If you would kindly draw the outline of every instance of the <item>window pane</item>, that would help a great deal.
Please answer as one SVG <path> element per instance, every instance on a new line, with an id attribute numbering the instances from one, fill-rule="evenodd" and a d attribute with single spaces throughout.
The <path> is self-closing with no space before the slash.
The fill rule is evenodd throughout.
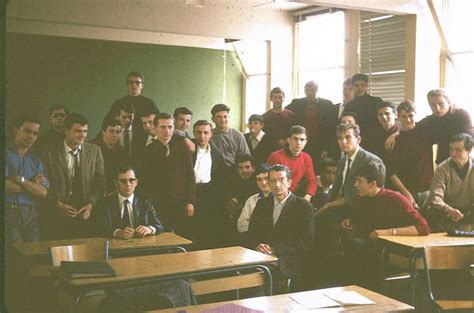
<path id="1" fill-rule="evenodd" d="M 247 106 L 246 109 L 245 122 L 247 122 L 250 115 L 255 114 L 261 114 L 265 113 L 266 109 L 266 99 L 267 95 L 266 88 L 266 75 L 250 76 L 246 83 L 246 102 Z"/>
<path id="2" fill-rule="evenodd" d="M 453 56 L 454 66 L 449 66 L 447 76 L 447 84 L 446 88 L 450 96 L 453 103 L 469 112 L 472 119 L 474 116 L 474 97 L 472 90 L 474 79 L 474 52 L 470 53 L 460 54 Z"/>

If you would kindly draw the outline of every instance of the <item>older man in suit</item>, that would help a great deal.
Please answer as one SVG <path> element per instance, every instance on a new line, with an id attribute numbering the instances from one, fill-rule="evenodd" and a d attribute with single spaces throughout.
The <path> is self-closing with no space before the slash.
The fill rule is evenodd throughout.
<path id="1" fill-rule="evenodd" d="M 273 195 L 258 201 L 251 218 L 249 228 L 249 243 L 251 248 L 263 253 L 276 255 L 279 259 L 279 269 L 284 278 L 300 278 L 304 273 L 304 262 L 308 253 L 311 249 L 313 245 L 314 235 L 314 227 L 312 211 L 312 206 L 306 200 L 295 195 L 288 190 L 291 185 L 291 176 L 289 168 L 283 165 L 275 165 L 270 169 L 269 176 L 269 182 Z"/>
<path id="2" fill-rule="evenodd" d="M 100 148 L 96 145 L 85 142 L 88 130 L 88 121 L 82 114 L 72 113 L 65 120 L 65 139 L 45 153 L 43 161 L 50 180 L 50 190 L 48 194 L 48 199 L 53 210 L 50 217 L 52 236 L 56 239 L 63 239 L 81 237 L 94 236 L 94 224 L 90 219 L 93 209 L 105 194 L 104 161 Z"/>
<path id="3" fill-rule="evenodd" d="M 163 227 L 157 216 L 154 208 L 151 203 L 135 194 L 135 190 L 138 184 L 138 180 L 135 174 L 134 168 L 129 166 L 125 166 L 117 169 L 115 182 L 116 192 L 104 199 L 99 206 L 102 214 L 102 220 L 105 227 L 104 231 L 106 236 L 124 239 L 129 239 L 133 237 L 141 237 L 158 234 L 163 231 Z"/>

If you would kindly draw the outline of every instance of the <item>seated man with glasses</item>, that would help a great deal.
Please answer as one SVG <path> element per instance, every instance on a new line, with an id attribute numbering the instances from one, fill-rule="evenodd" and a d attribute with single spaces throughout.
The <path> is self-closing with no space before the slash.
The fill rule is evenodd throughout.
<path id="1" fill-rule="evenodd" d="M 101 218 L 106 236 L 127 239 L 134 237 L 144 237 L 148 235 L 153 235 L 161 233 L 164 229 L 156 214 L 154 207 L 151 203 L 135 194 L 135 190 L 138 184 L 134 168 L 126 165 L 118 170 L 115 182 L 116 192 L 105 198 L 102 202 L 99 207 Z"/>
<path id="2" fill-rule="evenodd" d="M 53 145 L 63 140 L 64 134 L 64 123 L 66 118 L 69 113 L 68 109 L 62 105 L 53 105 L 48 108 L 50 129 L 39 136 L 33 149 L 40 154 L 49 149 Z"/>

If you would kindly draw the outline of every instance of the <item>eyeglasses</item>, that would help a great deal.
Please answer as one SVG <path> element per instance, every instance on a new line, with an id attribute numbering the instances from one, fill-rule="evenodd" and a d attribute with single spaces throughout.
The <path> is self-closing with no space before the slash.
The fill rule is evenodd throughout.
<path id="1" fill-rule="evenodd" d="M 135 183 L 138 180 L 135 178 L 124 179 L 126 178 L 122 179 L 118 179 L 118 183 L 119 182 L 123 184 L 127 184 L 127 182 L 131 184 Z"/>
<path id="2" fill-rule="evenodd" d="M 26 133 L 28 135 L 34 134 L 32 135 L 37 136 L 40 134 L 38 133 L 40 132 L 36 131 L 26 128 L 20 127 L 19 129 Z"/>
<path id="3" fill-rule="evenodd" d="M 54 118 L 65 118 L 67 114 L 65 113 L 53 113 L 50 115 Z"/>
<path id="4" fill-rule="evenodd" d="M 135 81 L 133 80 L 128 80 L 128 84 L 131 85 L 135 85 L 133 84 L 140 85 L 144 82 L 136 80 Z"/>

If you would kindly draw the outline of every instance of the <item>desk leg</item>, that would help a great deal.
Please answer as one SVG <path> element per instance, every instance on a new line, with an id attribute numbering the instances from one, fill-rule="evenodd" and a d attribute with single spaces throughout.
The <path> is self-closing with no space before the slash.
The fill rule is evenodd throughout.
<path id="1" fill-rule="evenodd" d="M 424 251 L 423 250 L 419 251 L 414 251 L 410 259 L 410 269 L 411 289 L 412 294 L 411 299 L 411 304 L 416 307 L 416 281 L 417 279 L 416 262 L 419 257 L 424 258 Z"/>
<path id="2" fill-rule="evenodd" d="M 268 296 L 272 296 L 273 294 L 273 280 L 272 275 L 270 270 L 267 266 L 259 265 L 261 266 L 257 266 L 257 268 L 262 270 L 263 271 L 264 271 L 267 276 L 268 286 L 267 285 Z"/>

